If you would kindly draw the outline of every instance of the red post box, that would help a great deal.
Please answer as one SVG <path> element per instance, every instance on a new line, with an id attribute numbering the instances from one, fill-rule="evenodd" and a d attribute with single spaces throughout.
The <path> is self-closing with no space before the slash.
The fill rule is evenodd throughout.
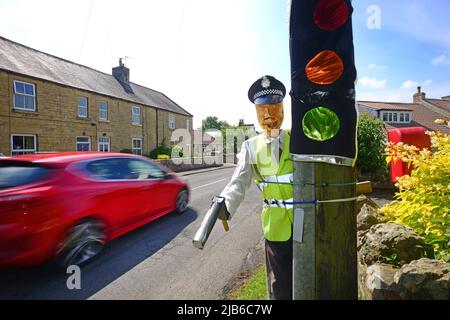
<path id="1" fill-rule="evenodd" d="M 402 142 L 409 145 L 413 145 L 420 149 L 426 148 L 431 150 L 431 140 L 429 136 L 425 134 L 426 130 L 424 127 L 407 127 L 403 128 L 399 128 L 388 130 L 388 137 L 389 141 L 395 143 Z M 396 161 L 391 161 L 390 166 L 390 170 L 391 182 L 396 183 L 399 177 L 410 174 L 413 169 L 412 165 L 408 166 L 408 164 L 404 162 L 398 160 Z"/>

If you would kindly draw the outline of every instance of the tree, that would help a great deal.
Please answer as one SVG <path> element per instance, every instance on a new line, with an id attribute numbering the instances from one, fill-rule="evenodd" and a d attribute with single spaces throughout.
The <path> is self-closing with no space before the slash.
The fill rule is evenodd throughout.
<path id="1" fill-rule="evenodd" d="M 219 119 L 215 116 L 208 116 L 207 118 L 202 121 L 202 131 L 205 131 L 209 129 L 215 129 L 220 130 L 229 125 L 226 121 L 219 121 Z"/>

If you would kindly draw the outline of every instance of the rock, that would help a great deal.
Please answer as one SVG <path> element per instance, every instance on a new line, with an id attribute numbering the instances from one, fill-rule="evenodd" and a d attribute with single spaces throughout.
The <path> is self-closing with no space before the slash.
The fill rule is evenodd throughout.
<path id="1" fill-rule="evenodd" d="M 436 260 L 432 260 L 427 258 L 423 258 L 402 266 L 403 267 L 394 275 L 395 286 L 401 297 L 405 299 L 422 299 L 445 300 L 450 300 L 450 263 L 442 263 Z"/>
<path id="2" fill-rule="evenodd" d="M 399 269 L 391 265 L 376 263 L 368 267 L 359 264 L 359 289 L 361 294 L 361 298 L 365 300 L 400 300 L 402 299 L 396 290 L 392 288 L 394 281 L 394 276 Z"/>
<path id="3" fill-rule="evenodd" d="M 433 255 L 433 249 L 431 245 L 424 243 L 424 239 L 418 235 L 414 230 L 395 223 L 380 223 L 372 226 L 367 233 L 360 238 L 359 256 L 363 264 L 370 265 L 376 262 L 387 263 L 397 265 L 402 265 L 421 258 L 425 256 L 429 257 Z"/>
<path id="4" fill-rule="evenodd" d="M 360 231 L 368 230 L 370 227 L 376 224 L 383 223 L 387 222 L 387 218 L 378 213 L 378 207 L 374 207 L 367 203 L 365 203 L 362 207 L 357 216 L 357 230 Z"/>
<path id="5" fill-rule="evenodd" d="M 357 200 L 356 203 L 356 212 L 360 212 L 361 208 L 366 204 L 370 206 L 375 208 L 379 208 L 379 207 L 373 200 L 369 198 L 365 195 L 360 195 Z"/>

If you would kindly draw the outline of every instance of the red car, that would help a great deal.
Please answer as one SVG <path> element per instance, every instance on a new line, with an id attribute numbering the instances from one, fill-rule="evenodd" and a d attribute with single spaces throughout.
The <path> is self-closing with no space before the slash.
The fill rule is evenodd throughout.
<path id="1" fill-rule="evenodd" d="M 26 155 L 0 159 L 0 267 L 20 267 L 33 266 L 54 259 L 64 266 L 82 264 L 96 255 L 106 243 L 115 238 L 173 211 L 182 213 L 187 209 L 189 198 L 189 189 L 187 183 L 175 174 L 148 159 L 137 155 L 93 152 L 73 152 L 48 154 Z"/>

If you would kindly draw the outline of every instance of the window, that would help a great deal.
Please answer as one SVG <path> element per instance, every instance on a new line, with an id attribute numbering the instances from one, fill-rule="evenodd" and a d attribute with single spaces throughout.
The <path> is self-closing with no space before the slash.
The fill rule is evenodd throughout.
<path id="1" fill-rule="evenodd" d="M 128 161 L 128 166 L 131 172 L 134 179 L 142 180 L 147 179 L 160 179 L 165 177 L 166 173 L 151 163 L 146 161 L 132 159 Z"/>
<path id="2" fill-rule="evenodd" d="M 110 152 L 110 138 L 108 137 L 102 136 L 104 137 L 100 137 L 98 143 L 98 150 L 101 152 Z"/>
<path id="3" fill-rule="evenodd" d="M 384 111 L 386 112 L 382 112 L 382 118 L 384 122 L 397 123 L 410 123 L 410 113 L 408 112 L 390 112 Z"/>
<path id="4" fill-rule="evenodd" d="M 7 162 L 0 165 L 0 190 L 20 186 L 36 183 L 45 180 L 50 174 L 50 169 L 37 166 L 28 166 L 17 164 L 11 164 Z"/>
<path id="5" fill-rule="evenodd" d="M 133 138 L 132 141 L 132 150 L 133 154 L 140 155 L 142 155 L 142 139 L 137 138 Z"/>
<path id="6" fill-rule="evenodd" d="M 189 132 L 190 128 L 190 121 L 188 118 L 186 121 L 186 128 Z"/>
<path id="7" fill-rule="evenodd" d="M 86 167 L 87 171 L 93 176 L 97 179 L 102 180 L 116 180 L 125 179 L 129 176 L 130 172 L 126 164 L 126 159 L 120 158 L 113 158 L 107 159 L 93 161 L 89 163 Z"/>
<path id="8" fill-rule="evenodd" d="M 36 111 L 35 100 L 36 95 L 35 94 L 35 86 L 36 85 L 18 81 L 14 81 L 14 108 L 19 110 Z"/>
<path id="9" fill-rule="evenodd" d="M 81 136 L 76 138 L 76 150 L 79 151 L 91 151 L 91 148 L 90 137 L 85 136 Z"/>
<path id="10" fill-rule="evenodd" d="M 168 123 L 169 129 L 174 130 L 176 127 L 176 122 L 175 115 L 171 114 L 169 114 L 169 125 Z"/>
<path id="11" fill-rule="evenodd" d="M 405 115 L 405 122 L 409 123 L 410 121 L 410 115 L 411 114 L 407 113 Z"/>
<path id="12" fill-rule="evenodd" d="M 85 97 L 78 97 L 78 113 L 77 111 L 78 117 L 88 118 L 88 99 Z"/>
<path id="13" fill-rule="evenodd" d="M 165 172 L 149 162 L 135 159 L 115 158 L 108 159 L 96 160 L 87 164 L 86 169 L 90 175 L 99 180 L 135 180 L 158 179 L 163 178 L 167 175 Z"/>
<path id="14" fill-rule="evenodd" d="M 140 125 L 141 123 L 141 109 L 142 108 L 133 106 L 132 109 L 132 124 L 136 124 Z"/>
<path id="15" fill-rule="evenodd" d="M 16 155 L 31 154 L 36 153 L 37 150 L 36 145 L 36 135 L 11 135 L 11 153 L 13 156 Z"/>
<path id="16" fill-rule="evenodd" d="M 106 102 L 102 101 L 99 104 L 99 119 L 104 121 L 108 121 L 108 106 Z"/>

